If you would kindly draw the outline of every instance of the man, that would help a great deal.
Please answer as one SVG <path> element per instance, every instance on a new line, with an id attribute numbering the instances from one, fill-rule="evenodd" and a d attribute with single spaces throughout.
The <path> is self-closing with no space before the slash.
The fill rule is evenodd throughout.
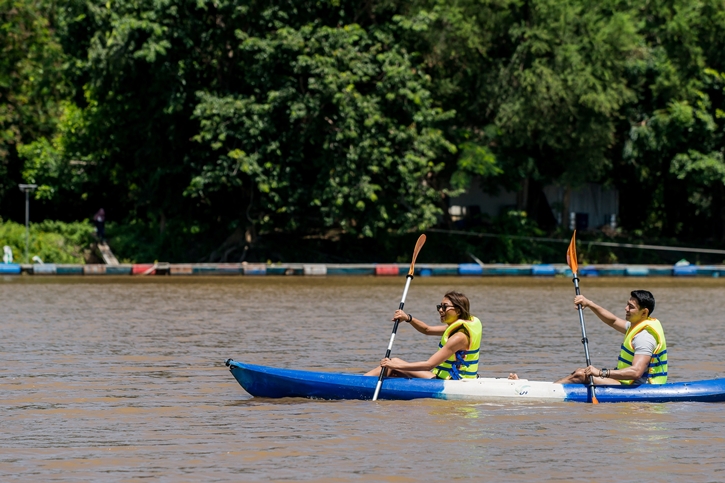
<path id="1" fill-rule="evenodd" d="M 105 212 L 102 207 L 93 217 L 93 221 L 96 226 L 97 237 L 101 243 L 105 243 Z"/>
<path id="2" fill-rule="evenodd" d="M 651 316 L 655 307 L 655 298 L 649 291 L 637 290 L 631 292 L 631 296 L 625 308 L 625 321 L 581 295 L 576 296 L 574 300 L 575 306 L 581 304 L 582 308 L 589 308 L 601 321 L 625 335 L 622 345 L 616 369 L 597 368 L 593 366 L 578 369 L 568 376 L 556 382 L 559 383 L 588 383 L 590 374 L 595 385 L 615 385 L 664 384 L 667 380 L 667 350 L 665 336 L 660 322 Z"/>

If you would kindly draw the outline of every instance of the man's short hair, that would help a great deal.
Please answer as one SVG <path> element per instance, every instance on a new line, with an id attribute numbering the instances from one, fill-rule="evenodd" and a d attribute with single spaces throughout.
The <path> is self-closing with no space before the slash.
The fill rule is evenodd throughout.
<path id="1" fill-rule="evenodd" d="M 655 308 L 655 299 L 652 293 L 648 291 L 644 290 L 635 290 L 631 292 L 631 297 L 638 302 L 640 309 L 648 308 L 648 316 L 651 316 Z"/>

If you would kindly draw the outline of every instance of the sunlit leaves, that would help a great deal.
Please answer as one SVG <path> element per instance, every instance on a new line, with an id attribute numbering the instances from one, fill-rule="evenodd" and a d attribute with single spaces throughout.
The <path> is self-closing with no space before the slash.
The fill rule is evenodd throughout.
<path id="1" fill-rule="evenodd" d="M 415 68 L 406 52 L 394 44 L 394 38 L 382 31 L 369 32 L 356 25 L 329 27 L 310 24 L 297 29 L 286 27 L 259 37 L 245 36 L 239 48 L 250 60 L 250 69 L 237 90 L 256 94 L 219 96 L 204 92 L 197 93 L 200 101 L 194 113 L 202 128 L 195 139 L 221 152 L 214 162 L 206 163 L 202 176 L 208 190 L 220 189 L 220 177 L 231 172 L 255 184 L 261 195 L 259 214 L 267 212 L 269 222 L 278 227 L 297 228 L 302 216 L 308 228 L 319 229 L 340 228 L 369 237 L 379 230 L 402 230 L 434 224 L 440 212 L 438 193 L 425 182 L 426 178 L 443 167 L 436 159 L 441 150 L 454 150 L 438 126 L 454 114 L 434 107 L 428 87 L 430 80 Z M 239 157 L 240 149 L 249 154 Z M 273 79 L 265 73 L 275 71 Z"/>

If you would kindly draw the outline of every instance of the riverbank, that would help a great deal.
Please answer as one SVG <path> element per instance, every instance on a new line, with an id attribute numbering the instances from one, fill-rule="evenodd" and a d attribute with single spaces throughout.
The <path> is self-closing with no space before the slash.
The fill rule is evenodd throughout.
<path id="1" fill-rule="evenodd" d="M 405 276 L 409 270 L 409 264 L 315 264 L 293 263 L 264 264 L 260 263 L 219 263 L 175 264 L 159 262 L 158 263 L 109 265 L 97 264 L 0 264 L 0 275 L 86 275 L 90 276 L 113 275 L 146 276 L 189 276 L 200 275 L 245 276 Z M 424 277 L 449 276 L 477 277 L 502 276 L 572 277 L 571 271 L 566 264 L 420 264 L 415 266 L 415 275 Z M 725 275 L 725 265 L 643 265 L 600 264 L 581 267 L 579 277 L 703 277 L 717 278 Z"/>

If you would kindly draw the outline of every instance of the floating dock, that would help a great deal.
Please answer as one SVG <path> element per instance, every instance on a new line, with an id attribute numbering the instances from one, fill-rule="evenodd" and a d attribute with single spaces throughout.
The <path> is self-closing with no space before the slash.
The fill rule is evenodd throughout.
<path id="1" fill-rule="evenodd" d="M 0 264 L 0 275 L 73 275 L 96 276 L 108 275 L 151 276 L 196 276 L 200 275 L 221 276 L 406 276 L 410 264 L 344 264 L 266 263 L 221 263 L 177 264 L 157 262 L 141 264 L 23 264 Z M 465 263 L 461 264 L 416 264 L 415 276 L 447 276 L 480 277 L 493 276 L 572 277 L 571 271 L 566 264 L 486 264 Z M 704 277 L 717 278 L 725 275 L 725 265 L 687 265 L 681 266 L 659 265 L 589 265 L 580 267 L 579 277 Z"/>

